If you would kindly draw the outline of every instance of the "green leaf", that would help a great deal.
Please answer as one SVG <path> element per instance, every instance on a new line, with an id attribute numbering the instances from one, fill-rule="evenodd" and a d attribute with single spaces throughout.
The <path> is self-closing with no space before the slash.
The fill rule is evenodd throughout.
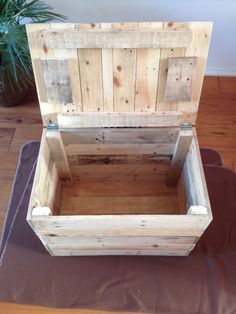
<path id="1" fill-rule="evenodd" d="M 23 73 L 25 80 L 23 83 L 32 81 L 32 67 L 25 27 L 26 20 L 32 23 L 43 23 L 52 21 L 54 19 L 63 20 L 67 18 L 60 14 L 54 13 L 49 5 L 43 1 L 37 0 L 0 0 L 0 87 L 5 84 L 4 76 L 5 78 L 7 74 L 8 80 L 12 86 L 12 87 L 20 81 Z"/>

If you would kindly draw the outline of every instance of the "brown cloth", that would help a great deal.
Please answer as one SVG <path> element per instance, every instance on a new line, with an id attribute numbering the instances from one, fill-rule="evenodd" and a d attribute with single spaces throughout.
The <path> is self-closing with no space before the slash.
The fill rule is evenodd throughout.
<path id="1" fill-rule="evenodd" d="M 0 301 L 60 307 L 117 311 L 133 311 L 149 313 L 187 313 L 226 314 L 236 313 L 236 174 L 221 166 L 221 160 L 218 154 L 209 150 L 202 150 L 205 171 L 214 219 L 198 243 L 191 255 L 187 257 L 123 256 L 83 257 L 50 257 L 38 239 L 25 220 L 34 174 L 36 160 L 39 146 L 39 142 L 31 142 L 23 147 L 11 196 L 3 237 L 1 249 L 0 286 Z"/>

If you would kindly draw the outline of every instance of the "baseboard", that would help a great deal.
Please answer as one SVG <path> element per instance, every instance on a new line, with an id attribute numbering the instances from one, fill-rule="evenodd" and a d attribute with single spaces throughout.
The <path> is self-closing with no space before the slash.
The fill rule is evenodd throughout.
<path id="1" fill-rule="evenodd" d="M 232 67 L 206 67 L 205 75 L 210 76 L 236 76 L 236 67 L 234 66 Z"/>

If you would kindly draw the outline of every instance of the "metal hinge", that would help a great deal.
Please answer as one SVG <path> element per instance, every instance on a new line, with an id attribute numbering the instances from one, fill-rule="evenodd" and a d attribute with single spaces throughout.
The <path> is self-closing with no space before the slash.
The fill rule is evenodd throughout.
<path id="1" fill-rule="evenodd" d="M 180 128 L 183 130 L 191 130 L 192 128 L 192 124 L 190 123 L 185 123 L 181 124 Z"/>
<path id="2" fill-rule="evenodd" d="M 58 130 L 59 129 L 58 125 L 51 123 L 47 125 L 47 130 Z"/>

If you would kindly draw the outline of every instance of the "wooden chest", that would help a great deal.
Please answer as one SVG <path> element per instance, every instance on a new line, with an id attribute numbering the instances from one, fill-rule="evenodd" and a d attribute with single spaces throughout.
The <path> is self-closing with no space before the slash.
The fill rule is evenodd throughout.
<path id="1" fill-rule="evenodd" d="M 188 255 L 211 221 L 212 215 L 199 149 L 195 126 L 211 32 L 212 23 L 130 23 L 96 24 L 32 24 L 27 26 L 27 31 L 44 128 L 27 218 L 30 225 L 51 255 Z"/>

